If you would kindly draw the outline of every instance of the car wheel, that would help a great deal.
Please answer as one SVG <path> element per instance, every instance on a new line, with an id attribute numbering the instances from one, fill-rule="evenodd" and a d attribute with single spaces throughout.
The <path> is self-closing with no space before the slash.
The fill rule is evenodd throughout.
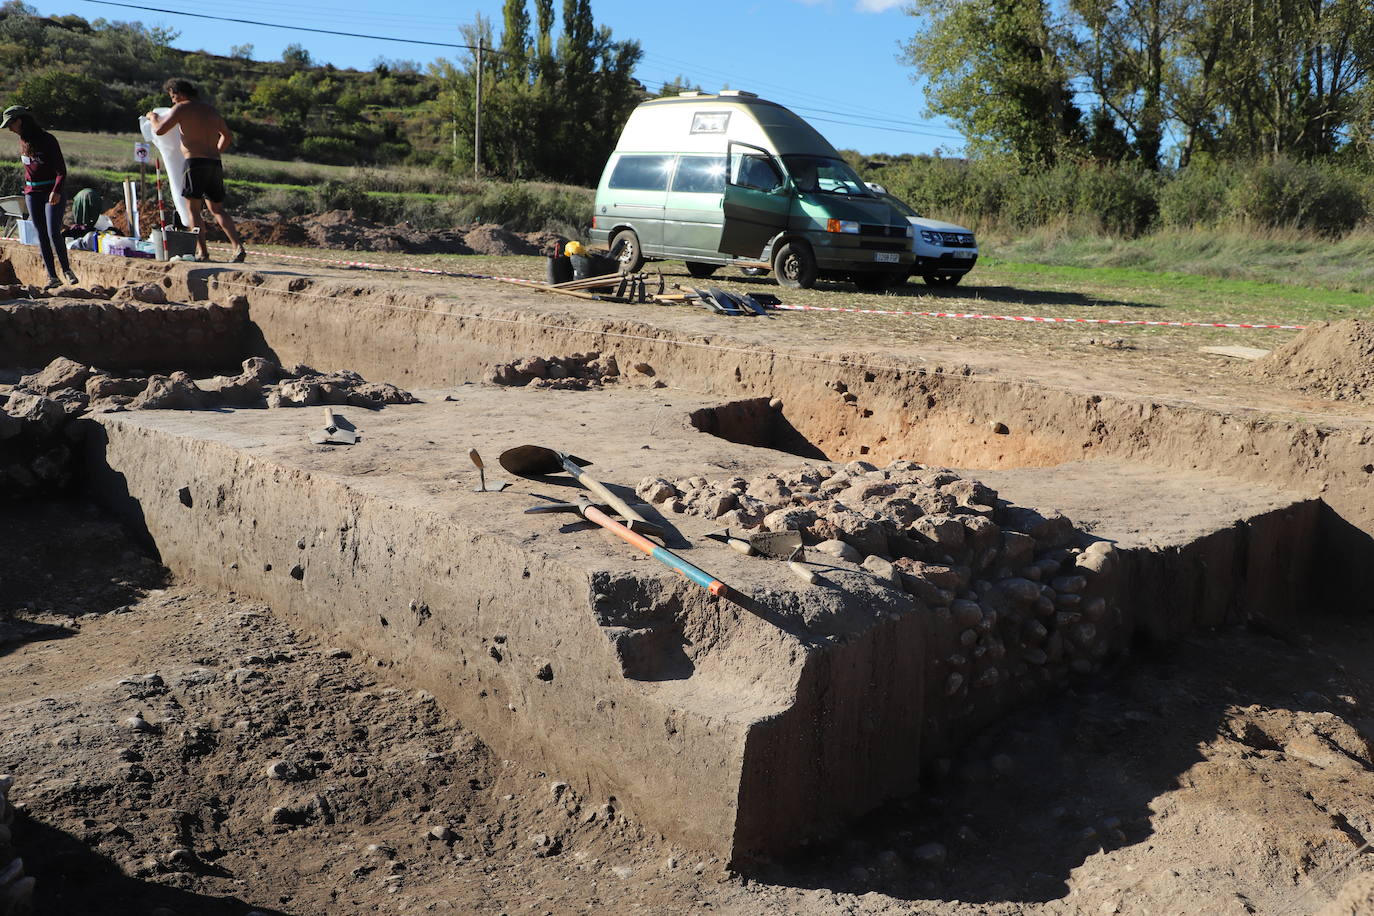
<path id="1" fill-rule="evenodd" d="M 773 267 L 776 280 L 781 287 L 808 289 L 813 286 L 817 278 L 818 270 L 814 255 L 807 245 L 790 241 L 779 248 L 773 260 Z"/>
<path id="2" fill-rule="evenodd" d="M 630 273 L 638 271 L 646 264 L 638 236 L 632 229 L 622 229 L 612 237 L 610 248 L 613 252 L 619 248 L 617 259 L 621 266 L 621 272 Z"/>
<path id="3" fill-rule="evenodd" d="M 687 271 L 691 277 L 700 279 L 712 276 L 718 268 L 718 266 L 701 262 L 695 262 L 687 261 L 685 263 Z"/>

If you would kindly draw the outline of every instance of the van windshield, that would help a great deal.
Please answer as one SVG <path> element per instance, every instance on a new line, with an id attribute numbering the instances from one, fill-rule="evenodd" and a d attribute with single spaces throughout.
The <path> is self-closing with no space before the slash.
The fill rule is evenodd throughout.
<path id="1" fill-rule="evenodd" d="M 784 155 L 783 160 L 796 188 L 803 192 L 818 192 L 862 196 L 873 196 L 867 186 L 852 168 L 842 160 L 833 158 L 807 155 Z"/>

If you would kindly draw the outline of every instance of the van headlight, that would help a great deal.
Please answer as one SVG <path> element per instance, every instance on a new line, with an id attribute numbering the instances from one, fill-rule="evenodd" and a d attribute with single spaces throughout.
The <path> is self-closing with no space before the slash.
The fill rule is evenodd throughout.
<path id="1" fill-rule="evenodd" d="M 859 234 L 860 230 L 860 223 L 857 221 L 832 219 L 827 219 L 827 231 L 833 233 Z"/>

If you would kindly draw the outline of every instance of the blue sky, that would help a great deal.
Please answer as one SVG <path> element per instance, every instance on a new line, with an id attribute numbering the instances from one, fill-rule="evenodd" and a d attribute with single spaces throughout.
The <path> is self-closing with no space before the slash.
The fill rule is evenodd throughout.
<path id="1" fill-rule="evenodd" d="M 596 24 L 610 26 L 616 39 L 638 38 L 645 53 L 636 76 L 652 88 L 679 75 L 707 90 L 730 88 L 748 90 L 792 108 L 812 122 L 835 146 L 870 153 L 962 152 L 962 138 L 945 122 L 924 118 L 924 93 L 911 81 L 912 69 L 898 61 L 901 43 L 913 36 L 918 21 L 902 12 L 905 0 L 696 0 L 684 4 L 635 0 L 591 0 Z M 127 0 L 136 5 L 271 22 L 408 39 L 461 43 L 458 25 L 472 22 L 479 12 L 500 26 L 502 1 L 434 3 L 429 0 L 331 0 L 225 0 L 212 4 L 186 5 L 165 0 Z M 378 56 L 427 62 L 439 57 L 459 57 L 462 51 L 365 39 L 330 36 L 101 5 L 83 0 L 28 0 L 42 15 L 65 14 L 166 26 L 181 32 L 177 46 L 226 55 L 233 45 L 253 44 L 256 59 L 277 59 L 286 45 L 295 42 L 305 46 L 317 61 L 367 70 Z"/>

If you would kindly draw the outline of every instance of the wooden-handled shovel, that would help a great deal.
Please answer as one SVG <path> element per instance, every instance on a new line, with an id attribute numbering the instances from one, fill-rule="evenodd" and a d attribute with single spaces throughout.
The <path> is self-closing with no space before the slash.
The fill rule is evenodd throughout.
<path id="1" fill-rule="evenodd" d="M 588 475 L 582 468 L 590 462 L 567 453 L 535 445 L 523 445 L 506 450 L 499 455 L 498 460 L 502 467 L 510 473 L 521 476 L 538 475 L 566 472 L 627 520 L 624 526 L 641 535 L 663 537 L 663 530 L 650 522 L 602 483 Z"/>

